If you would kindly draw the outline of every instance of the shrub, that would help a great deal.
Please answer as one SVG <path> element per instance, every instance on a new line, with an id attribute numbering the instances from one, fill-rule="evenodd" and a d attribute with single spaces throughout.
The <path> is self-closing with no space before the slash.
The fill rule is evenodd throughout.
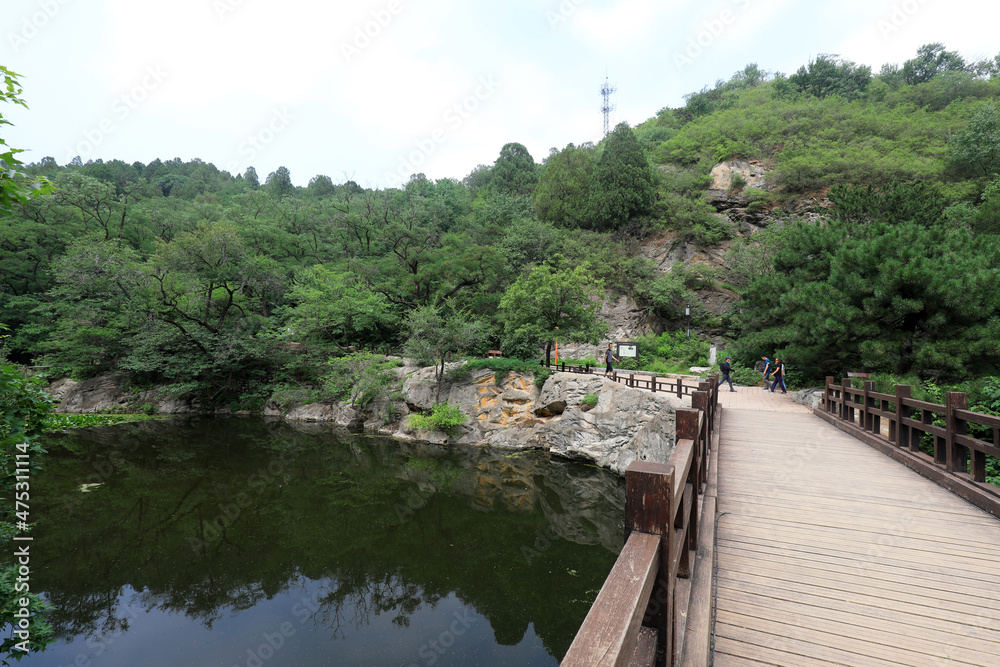
<path id="1" fill-rule="evenodd" d="M 592 408 L 597 405 L 598 399 L 598 395 L 592 393 L 584 396 L 581 400 L 581 404 L 590 406 Z"/>
<path id="2" fill-rule="evenodd" d="M 740 366 L 736 364 L 732 364 L 732 370 L 730 376 L 735 384 L 743 386 L 756 386 L 760 384 L 762 379 L 762 372 L 758 372 L 755 368 Z"/>
<path id="3" fill-rule="evenodd" d="M 352 407 L 357 406 L 364 409 L 374 403 L 387 397 L 397 380 L 391 369 L 400 366 L 402 362 L 397 359 L 391 359 L 371 353 L 358 352 L 329 360 L 330 371 L 324 378 L 323 388 L 338 400 L 349 400 Z"/>
<path id="4" fill-rule="evenodd" d="M 738 192 L 744 189 L 747 184 L 745 177 L 740 172 L 733 172 L 730 176 L 730 192 Z"/>
<path id="5" fill-rule="evenodd" d="M 457 427 L 465 423 L 466 417 L 457 406 L 453 406 L 447 403 L 439 403 L 433 406 L 430 414 L 414 414 L 410 416 L 409 425 L 413 428 L 419 430 L 439 430 L 453 436 Z"/>

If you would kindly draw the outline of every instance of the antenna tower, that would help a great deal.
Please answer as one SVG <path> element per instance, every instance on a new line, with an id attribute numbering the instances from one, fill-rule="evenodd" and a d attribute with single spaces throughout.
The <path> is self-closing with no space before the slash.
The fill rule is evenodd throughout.
<path id="1" fill-rule="evenodd" d="M 601 91 L 603 102 L 601 109 L 603 113 L 604 121 L 604 136 L 608 136 L 610 129 L 609 127 L 610 113 L 616 107 L 610 103 L 610 96 L 617 91 L 617 87 L 610 85 L 606 76 L 606 81 L 601 87 Z"/>

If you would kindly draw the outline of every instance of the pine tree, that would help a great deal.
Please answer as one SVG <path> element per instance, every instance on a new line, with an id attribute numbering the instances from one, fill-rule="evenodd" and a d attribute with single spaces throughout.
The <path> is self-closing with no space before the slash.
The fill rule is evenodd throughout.
<path id="1" fill-rule="evenodd" d="M 594 171 L 590 210 L 594 227 L 599 230 L 611 230 L 621 227 L 631 219 L 651 212 L 656 196 L 656 189 L 654 172 L 629 125 L 623 121 L 607 137 L 603 153 Z"/>

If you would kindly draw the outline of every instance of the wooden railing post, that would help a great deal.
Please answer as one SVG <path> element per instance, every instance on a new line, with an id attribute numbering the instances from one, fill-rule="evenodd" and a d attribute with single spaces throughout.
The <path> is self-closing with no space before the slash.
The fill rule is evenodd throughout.
<path id="1" fill-rule="evenodd" d="M 864 430 L 871 432 L 875 432 L 875 419 L 871 412 L 873 407 L 871 394 L 874 390 L 874 382 L 866 380 L 863 384 L 863 422 L 862 426 Z"/>
<path id="2" fill-rule="evenodd" d="M 676 440 L 688 439 L 694 441 L 693 455 L 687 481 L 692 487 L 690 512 L 687 518 L 688 525 L 687 534 L 687 548 L 683 550 L 678 566 L 677 576 L 689 579 L 693 566 L 692 555 L 697 553 L 698 520 L 699 514 L 698 508 L 700 487 L 702 478 L 702 466 L 705 462 L 702 448 L 704 441 L 702 430 L 699 424 L 699 418 L 704 419 L 704 413 L 696 409 L 679 408 L 676 412 Z M 682 525 L 675 525 L 675 529 L 683 526 L 684 518 L 680 512 L 676 520 Z M 702 392 L 695 392 L 702 395 L 702 401 L 707 400 L 707 396 Z"/>
<path id="3" fill-rule="evenodd" d="M 634 461 L 626 470 L 625 542 L 633 531 L 659 535 L 661 540 L 659 556 L 659 566 L 648 609 L 649 620 L 657 632 L 658 649 L 661 655 L 672 656 L 674 648 L 673 626 L 674 592 L 669 584 L 670 560 L 673 549 L 673 522 L 670 516 L 673 501 L 672 494 L 675 471 L 673 465 Z"/>
<path id="4" fill-rule="evenodd" d="M 854 417 L 854 409 L 850 406 L 851 400 L 849 400 L 850 395 L 849 391 L 851 384 L 850 378 L 842 378 L 841 385 L 841 403 L 840 418 L 853 423 Z"/>
<path id="5" fill-rule="evenodd" d="M 911 385 L 897 385 L 896 390 L 896 418 L 897 438 L 896 442 L 899 447 L 914 451 L 919 449 L 917 444 L 912 441 L 912 428 L 903 424 L 903 419 L 907 419 L 912 418 L 912 409 L 908 407 L 904 406 L 904 400 L 911 397 Z"/>
<path id="6" fill-rule="evenodd" d="M 831 414 L 833 411 L 832 402 L 833 386 L 835 378 L 832 376 L 827 376 L 824 385 L 824 409 Z"/>
<path id="7" fill-rule="evenodd" d="M 702 442 L 696 441 L 700 468 L 699 485 L 696 490 L 701 490 L 708 480 L 708 465 L 712 435 L 712 426 L 709 420 L 711 397 L 709 393 L 699 391 L 692 394 L 692 408 L 696 411 L 701 411 L 704 415 L 704 422 L 700 434 Z M 678 425 L 677 439 L 682 438 Z"/>
<path id="8" fill-rule="evenodd" d="M 956 444 L 954 436 L 957 434 L 966 435 L 966 422 L 957 418 L 955 414 L 955 410 L 967 408 L 967 395 L 963 392 L 946 392 L 946 470 L 950 472 L 966 472 L 968 465 L 968 451 L 966 447 Z"/>

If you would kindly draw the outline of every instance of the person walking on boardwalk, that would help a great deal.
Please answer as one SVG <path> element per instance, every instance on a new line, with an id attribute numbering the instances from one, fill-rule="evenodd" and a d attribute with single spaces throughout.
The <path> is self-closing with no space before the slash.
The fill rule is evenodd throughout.
<path id="1" fill-rule="evenodd" d="M 762 378 L 763 384 L 762 389 L 767 390 L 768 388 L 769 380 L 769 376 L 771 369 L 771 360 L 765 356 L 760 357 L 764 363 Z"/>
<path id="2" fill-rule="evenodd" d="M 722 374 L 722 378 L 717 386 L 721 387 L 723 383 L 728 381 L 731 393 L 736 391 L 730 376 L 731 370 L 731 357 L 727 356 L 724 361 L 720 365 L 720 371 Z"/>
<path id="3" fill-rule="evenodd" d="M 621 363 L 619 359 L 613 355 L 612 346 L 610 342 L 605 352 L 606 370 L 606 376 L 610 376 L 613 371 L 612 361 Z"/>
<path id="4" fill-rule="evenodd" d="M 786 387 L 784 380 L 785 366 L 783 361 L 776 356 L 773 369 L 771 376 L 774 380 L 770 388 L 771 393 L 773 393 L 776 387 L 780 385 L 782 394 L 787 394 Z"/>

